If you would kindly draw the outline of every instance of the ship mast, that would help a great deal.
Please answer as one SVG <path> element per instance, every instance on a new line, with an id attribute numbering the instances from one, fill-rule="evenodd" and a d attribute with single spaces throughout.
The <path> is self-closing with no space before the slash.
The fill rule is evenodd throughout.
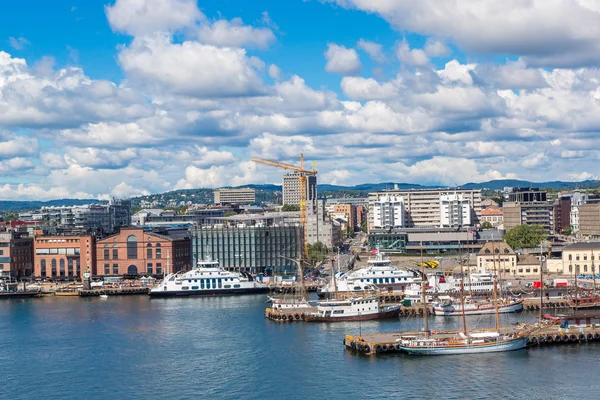
<path id="1" fill-rule="evenodd" d="M 493 299 L 495 311 L 495 322 L 496 330 L 499 331 L 499 325 L 500 327 L 499 320 L 498 306 L 497 299 L 497 284 L 496 269 L 495 250 L 494 243 L 492 240 L 492 246 L 493 268 Z"/>
<path id="2" fill-rule="evenodd" d="M 540 306 L 539 319 L 540 323 L 541 323 L 543 316 L 543 292 L 544 288 L 543 273 L 543 254 L 542 245 L 540 242 Z"/>
<path id="3" fill-rule="evenodd" d="M 427 337 L 429 334 L 429 328 L 427 312 L 426 295 L 426 284 L 427 278 L 425 274 L 425 270 L 423 256 L 423 246 L 421 241 L 420 245 L 421 265 L 422 280 L 421 284 L 422 288 L 422 306 L 425 325 L 425 330 Z"/>
<path id="4" fill-rule="evenodd" d="M 460 295 L 461 301 L 462 313 L 463 331 L 466 336 L 467 334 L 466 315 L 465 311 L 464 290 L 464 277 L 465 279 L 464 272 L 462 254 L 462 250 L 461 245 L 459 240 L 459 260 L 461 272 Z"/>

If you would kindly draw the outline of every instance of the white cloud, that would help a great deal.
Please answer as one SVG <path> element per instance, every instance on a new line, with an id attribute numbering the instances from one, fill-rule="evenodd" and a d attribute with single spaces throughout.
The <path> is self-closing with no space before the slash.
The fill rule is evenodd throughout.
<path id="1" fill-rule="evenodd" d="M 268 73 L 270 77 L 277 81 L 281 80 L 281 70 L 277 65 L 273 64 L 271 64 L 268 69 Z"/>
<path id="2" fill-rule="evenodd" d="M 411 49 L 408 43 L 405 39 L 398 44 L 396 52 L 399 61 L 405 64 L 412 66 L 423 66 L 428 64 L 430 60 L 425 51 L 421 49 Z"/>
<path id="3" fill-rule="evenodd" d="M 352 77 L 344 77 L 341 82 L 341 87 L 345 95 L 353 99 L 366 100 L 384 100 L 392 98 L 399 95 L 399 86 L 393 82 L 387 82 L 381 83 L 372 78 Z"/>
<path id="4" fill-rule="evenodd" d="M 361 38 L 357 43 L 357 48 L 358 48 L 364 51 L 369 55 L 372 60 L 380 63 L 386 60 L 383 50 L 383 46 L 381 44 L 374 42 L 365 40 Z"/>
<path id="5" fill-rule="evenodd" d="M 21 50 L 27 45 L 31 43 L 28 40 L 23 37 L 19 37 L 17 38 L 13 37 L 9 37 L 9 45 L 13 48 L 17 50 Z"/>
<path id="6" fill-rule="evenodd" d="M 204 25 L 199 28 L 198 37 L 203 43 L 219 46 L 242 47 L 252 47 L 261 49 L 265 49 L 271 46 L 276 40 L 275 36 L 270 28 L 257 28 L 243 24 L 241 18 L 235 18 L 230 21 L 224 20 L 219 20 L 209 25 Z"/>
<path id="7" fill-rule="evenodd" d="M 327 50 L 324 54 L 327 61 L 325 69 L 328 72 L 338 73 L 344 75 L 353 75 L 359 73 L 361 69 L 361 65 L 359 57 L 356 50 L 347 48 L 336 44 L 330 43 Z"/>
<path id="8" fill-rule="evenodd" d="M 441 57 L 448 56 L 451 52 L 449 48 L 441 41 L 433 40 L 429 37 L 424 48 L 424 52 L 431 57 Z"/>
<path id="9" fill-rule="evenodd" d="M 155 35 L 151 37 L 136 37 L 130 45 L 119 52 L 118 59 L 120 64 L 131 80 L 152 89 L 174 94 L 204 97 L 220 97 L 254 95 L 261 93 L 263 89 L 261 80 L 256 72 L 257 60 L 248 57 L 243 49 L 229 48 L 221 48 L 192 41 L 186 41 L 180 44 L 172 42 L 171 37 L 164 35 Z"/>
<path id="10" fill-rule="evenodd" d="M 143 35 L 159 31 L 170 32 L 183 28 L 194 26 L 199 21 L 205 18 L 198 8 L 195 0 L 116 0 L 115 5 L 105 7 L 109 23 L 113 30 L 126 33 L 133 35 Z"/>
<path id="11" fill-rule="evenodd" d="M 119 184 L 112 188 L 111 192 L 111 196 L 117 198 L 128 198 L 136 196 L 140 196 L 149 195 L 150 193 L 149 191 L 135 188 L 132 186 L 124 182 L 119 183 Z"/>
<path id="12" fill-rule="evenodd" d="M 36 154 L 38 149 L 38 143 L 36 139 L 23 136 L 18 136 L 7 133 L 2 133 L 0 130 L 0 159 L 24 156 L 30 156 Z"/>

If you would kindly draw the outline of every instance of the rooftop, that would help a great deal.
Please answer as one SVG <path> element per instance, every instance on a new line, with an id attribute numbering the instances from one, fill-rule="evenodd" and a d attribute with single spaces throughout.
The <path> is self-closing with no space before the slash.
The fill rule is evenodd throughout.
<path id="1" fill-rule="evenodd" d="M 580 243 L 575 243 L 567 245 L 564 249 L 565 251 L 572 250 L 600 250 L 600 242 L 578 242 Z"/>
<path id="2" fill-rule="evenodd" d="M 512 248 L 508 244 L 504 242 L 487 242 L 481 249 L 478 253 L 478 256 L 482 256 L 495 253 L 496 254 L 503 254 L 514 255 L 516 254 Z"/>

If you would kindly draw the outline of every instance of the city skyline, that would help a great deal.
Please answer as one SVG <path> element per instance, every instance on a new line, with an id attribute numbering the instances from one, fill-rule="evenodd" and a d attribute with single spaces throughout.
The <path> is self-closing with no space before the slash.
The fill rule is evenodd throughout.
<path id="1" fill-rule="evenodd" d="M 251 155 L 297 164 L 300 153 L 317 164 L 319 183 L 351 186 L 367 182 L 399 182 L 446 186 L 500 179 L 581 181 L 598 177 L 594 144 L 599 126 L 600 96 L 600 34 L 600 6 L 584 1 L 479 3 L 457 0 L 452 7 L 433 1 L 292 0 L 284 1 L 109 0 L 44 2 L 38 0 L 4 6 L 5 22 L 0 28 L 0 200 L 34 200 L 125 197 L 192 188 L 211 188 L 266 183 L 281 184 L 281 172 L 250 162 Z"/>

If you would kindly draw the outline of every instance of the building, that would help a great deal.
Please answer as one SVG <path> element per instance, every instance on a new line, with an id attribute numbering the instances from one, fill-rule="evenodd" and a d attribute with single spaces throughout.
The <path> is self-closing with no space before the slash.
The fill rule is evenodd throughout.
<path id="1" fill-rule="evenodd" d="M 505 242 L 487 242 L 479 251 L 477 254 L 477 264 L 478 270 L 482 271 L 486 270 L 491 273 L 495 268 L 498 273 L 514 274 L 517 269 L 517 256 L 513 249 Z"/>
<path id="2" fill-rule="evenodd" d="M 571 229 L 575 232 L 579 232 L 579 207 L 582 205 L 587 203 L 589 194 L 576 191 L 570 194 L 571 200 L 571 206 L 570 221 Z"/>
<path id="3" fill-rule="evenodd" d="M 540 277 L 540 259 L 532 254 L 517 255 L 517 265 L 516 269 L 511 270 L 511 274 L 515 275 L 538 278 Z"/>
<path id="4" fill-rule="evenodd" d="M 571 196 L 560 196 L 554 203 L 554 233 L 561 234 L 563 230 L 567 228 L 571 229 Z"/>
<path id="5" fill-rule="evenodd" d="M 329 248 L 333 248 L 341 245 L 343 240 L 342 235 L 344 231 L 342 225 L 329 215 L 326 211 L 326 204 L 325 200 L 321 199 L 316 201 L 316 207 L 313 212 L 307 213 L 307 222 L 306 226 L 307 232 L 307 240 L 308 244 L 313 244 L 320 242 Z"/>
<path id="6" fill-rule="evenodd" d="M 393 253 L 404 253 L 419 254 L 421 249 L 426 253 L 435 253 L 448 252 L 457 253 L 461 251 L 470 252 L 475 252 L 483 246 L 483 239 L 477 235 L 483 232 L 478 232 L 465 228 L 460 229 L 452 228 L 437 228 L 404 228 L 400 230 L 396 230 L 384 229 L 386 230 L 374 229 L 370 230 L 368 234 L 368 241 L 371 248 L 378 248 L 383 251 Z"/>
<path id="7" fill-rule="evenodd" d="M 529 202 L 525 203 L 517 202 L 505 202 L 503 206 L 504 229 L 508 231 L 517 226 L 526 224 L 527 225 L 541 225 L 549 235 L 554 232 L 554 208 L 553 204 L 546 202 Z"/>
<path id="8" fill-rule="evenodd" d="M 283 175 L 282 188 L 282 199 L 283 205 L 300 205 L 299 174 L 295 172 L 293 173 L 288 173 Z M 307 207 L 311 207 L 310 202 L 312 201 L 316 201 L 317 197 L 317 177 L 313 175 L 311 176 L 307 176 Z"/>
<path id="9" fill-rule="evenodd" d="M 562 257 L 563 269 L 563 273 L 571 275 L 576 274 L 590 274 L 598 272 L 598 260 L 600 256 L 600 242 L 581 242 L 567 245 L 563 250 Z"/>
<path id="10" fill-rule="evenodd" d="M 579 235 L 583 237 L 592 238 L 596 238 L 600 237 L 600 203 L 591 203 L 589 204 L 582 204 L 578 206 L 578 216 L 577 220 L 579 231 Z"/>
<path id="11" fill-rule="evenodd" d="M 474 226 L 479 224 L 481 213 L 481 191 L 472 189 L 427 189 L 425 190 L 397 190 L 369 193 L 369 200 L 368 224 L 369 230 L 375 227 L 375 210 L 381 207 L 378 203 L 393 196 L 394 201 L 402 199 L 404 207 L 404 215 L 402 223 L 402 227 L 443 227 L 442 214 L 444 207 L 442 203 L 442 198 L 447 199 L 461 198 L 461 207 L 468 202 L 471 212 L 470 221 L 465 221 Z M 397 222 L 395 212 L 394 217 L 394 225 L 399 226 Z M 379 227 L 382 222 L 378 222 Z"/>
<path id="12" fill-rule="evenodd" d="M 131 200 L 113 200 L 106 204 L 92 204 L 77 206 L 43 207 L 38 211 L 31 213 L 32 220 L 36 221 L 40 221 L 45 225 L 50 225 L 65 229 L 83 229 L 97 234 L 101 236 L 115 232 L 122 226 L 126 226 L 130 224 L 131 216 Z"/>
<path id="13" fill-rule="evenodd" d="M 497 206 L 490 206 L 482 210 L 481 215 L 481 223 L 483 224 L 486 222 L 490 223 L 492 227 L 498 227 L 503 226 L 503 210 Z"/>
<path id="14" fill-rule="evenodd" d="M 472 226 L 472 211 L 470 201 L 464 197 L 462 193 L 454 193 L 440 196 L 440 227 L 449 227 Z"/>
<path id="15" fill-rule="evenodd" d="M 151 209 L 143 209 L 139 211 L 132 216 L 131 224 L 137 226 L 161 226 L 178 224 L 183 225 L 188 225 L 199 224 L 204 225 L 211 222 L 211 218 L 223 217 L 226 212 L 231 212 L 235 209 L 231 207 L 212 207 L 208 208 L 190 210 L 185 214 L 177 214 L 174 210 Z"/>
<path id="16" fill-rule="evenodd" d="M 547 202 L 547 192 L 542 191 L 538 188 L 512 188 L 506 196 L 505 196 L 507 201 L 512 202 L 530 203 L 531 202 Z"/>
<path id="17" fill-rule="evenodd" d="M 349 229 L 356 230 L 357 226 L 357 219 L 356 206 L 349 204 L 344 204 L 340 203 L 335 205 L 334 206 L 334 213 L 338 213 L 344 215 L 348 225 Z"/>
<path id="18" fill-rule="evenodd" d="M 357 205 L 356 208 L 356 224 L 358 228 L 362 227 L 364 221 L 366 221 L 366 216 L 367 218 L 366 212 L 367 208 L 366 207 L 361 205 Z"/>
<path id="19" fill-rule="evenodd" d="M 255 199 L 255 188 L 236 188 L 234 189 L 218 189 L 213 192 L 215 205 L 228 204 L 254 204 L 256 200 Z"/>
<path id="20" fill-rule="evenodd" d="M 61 235 L 48 235 L 40 230 L 35 233 L 33 241 L 34 251 L 34 277 L 40 279 L 58 280 L 63 281 L 80 279 L 83 280 L 83 273 L 86 269 L 93 275 L 96 270 L 95 243 L 95 236 L 85 234 Z"/>
<path id="21" fill-rule="evenodd" d="M 0 278 L 11 280 L 25 278 L 30 278 L 33 273 L 33 265 L 34 261 L 33 252 L 33 238 L 29 236 L 27 232 L 11 229 L 0 232 Z"/>
<path id="22" fill-rule="evenodd" d="M 391 195 L 378 196 L 374 201 L 371 206 L 369 214 L 372 214 L 372 220 L 371 229 L 398 229 L 406 226 L 405 216 L 405 210 L 404 201 L 401 196 L 389 194 Z"/>
<path id="23" fill-rule="evenodd" d="M 194 263 L 205 258 L 210 257 L 219 261 L 222 268 L 229 270 L 255 273 L 296 273 L 301 249 L 304 238 L 302 226 L 298 223 L 287 223 L 270 216 L 245 215 L 220 218 L 213 226 L 194 226 L 190 229 L 192 237 L 192 258 Z"/>
<path id="24" fill-rule="evenodd" d="M 169 235 L 167 231 L 160 233 L 153 231 L 147 231 L 139 227 L 124 227 L 116 234 L 104 238 L 96 242 L 96 261 L 97 269 L 94 276 L 116 276 L 161 275 L 191 269 L 191 240 L 188 232 L 178 235 Z"/>

